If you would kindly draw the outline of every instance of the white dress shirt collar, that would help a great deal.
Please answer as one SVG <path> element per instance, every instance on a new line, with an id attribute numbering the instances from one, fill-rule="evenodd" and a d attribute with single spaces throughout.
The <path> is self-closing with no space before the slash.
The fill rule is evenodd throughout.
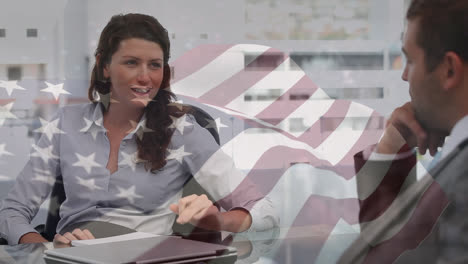
<path id="1" fill-rule="evenodd" d="M 449 137 L 445 143 L 442 149 L 442 157 L 440 158 L 444 158 L 458 146 L 461 142 L 467 138 L 468 138 L 468 115 L 458 121 L 453 128 Z"/>

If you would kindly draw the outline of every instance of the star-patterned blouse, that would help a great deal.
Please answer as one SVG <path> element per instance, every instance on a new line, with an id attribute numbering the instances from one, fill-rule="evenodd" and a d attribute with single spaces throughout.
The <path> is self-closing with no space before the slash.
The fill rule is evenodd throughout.
<path id="1" fill-rule="evenodd" d="M 100 103 L 91 103 L 83 105 L 72 105 L 61 108 L 51 122 L 44 128 L 42 136 L 32 149 L 30 159 L 18 177 L 13 188 L 3 201 L 0 211 L 0 235 L 8 240 L 10 244 L 17 244 L 21 236 L 29 232 L 36 232 L 30 223 L 40 206 L 50 193 L 56 177 L 62 174 L 66 198 L 60 208 L 61 219 L 57 227 L 57 232 L 71 224 L 87 221 L 99 221 L 110 222 L 140 231 L 161 234 L 170 234 L 175 215 L 169 210 L 169 205 L 178 201 L 181 197 L 184 183 L 193 175 L 203 188 L 213 196 L 226 211 L 235 208 L 243 208 L 248 210 L 253 218 L 250 230 L 262 230 L 278 226 L 279 220 L 270 199 L 259 192 L 253 183 L 248 180 L 245 175 L 235 168 L 232 159 L 221 150 L 210 133 L 196 122 L 193 116 L 186 115 L 174 120 L 172 126 L 175 130 L 168 148 L 167 163 L 162 169 L 154 173 L 146 170 L 143 162 L 139 162 L 136 157 L 137 150 L 136 137 L 152 131 L 145 126 L 145 117 L 138 123 L 135 129 L 122 140 L 119 151 L 118 170 L 111 175 L 106 167 L 109 155 L 110 145 L 103 123 L 103 111 Z"/>

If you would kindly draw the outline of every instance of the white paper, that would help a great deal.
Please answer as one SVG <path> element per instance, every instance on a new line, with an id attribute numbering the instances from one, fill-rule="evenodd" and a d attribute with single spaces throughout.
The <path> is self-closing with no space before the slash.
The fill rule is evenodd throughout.
<path id="1" fill-rule="evenodd" d="M 155 234 L 140 232 L 134 232 L 128 234 L 115 236 L 104 238 L 95 239 L 83 240 L 73 240 L 71 244 L 73 245 L 71 246 L 79 246 L 92 245 L 104 243 L 108 243 L 122 241 L 146 238 L 161 236 Z"/>

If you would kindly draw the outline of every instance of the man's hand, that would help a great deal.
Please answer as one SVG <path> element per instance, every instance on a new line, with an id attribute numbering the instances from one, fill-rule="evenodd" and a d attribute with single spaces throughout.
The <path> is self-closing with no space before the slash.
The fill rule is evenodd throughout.
<path id="1" fill-rule="evenodd" d="M 72 240 L 79 240 L 96 239 L 90 231 L 86 229 L 82 230 L 77 228 L 78 229 L 74 229 L 72 233 L 68 232 L 63 235 L 57 234 L 55 235 L 54 240 L 54 244 L 59 245 L 70 245 Z"/>
<path id="2" fill-rule="evenodd" d="M 31 232 L 32 233 L 27 233 L 20 237 L 19 244 L 32 243 L 41 243 L 48 242 L 45 238 L 40 235 L 39 233 Z"/>
<path id="3" fill-rule="evenodd" d="M 415 115 L 410 103 L 409 102 L 394 110 L 387 122 L 384 134 L 377 146 L 377 153 L 392 154 L 398 153 L 401 148 L 405 143 L 412 147 L 418 147 L 420 153 L 424 155 L 428 149 L 431 155 L 435 155 L 437 148 L 443 144 L 446 136 L 429 131 L 425 131 L 416 119 Z"/>

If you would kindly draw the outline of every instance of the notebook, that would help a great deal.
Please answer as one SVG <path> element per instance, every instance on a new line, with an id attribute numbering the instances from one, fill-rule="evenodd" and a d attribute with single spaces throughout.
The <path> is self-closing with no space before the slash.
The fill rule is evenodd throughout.
<path id="1" fill-rule="evenodd" d="M 93 245 L 105 243 L 117 242 L 122 241 L 140 239 L 142 238 L 157 237 L 161 235 L 157 235 L 149 233 L 140 232 L 136 231 L 138 232 L 134 232 L 122 235 L 113 236 L 102 238 L 83 240 L 73 240 L 71 243 L 72 246 L 80 246 Z"/>
<path id="2" fill-rule="evenodd" d="M 63 263 L 71 264 L 76 263 L 104 264 L 111 263 L 134 263 L 138 264 L 149 263 L 195 263 L 199 262 L 220 263 L 234 263 L 237 258 L 237 252 L 235 248 L 214 244 L 207 243 L 167 236 L 161 236 L 159 237 L 154 237 L 92 245 L 48 250 L 44 252 L 44 259 L 48 264 Z"/>

